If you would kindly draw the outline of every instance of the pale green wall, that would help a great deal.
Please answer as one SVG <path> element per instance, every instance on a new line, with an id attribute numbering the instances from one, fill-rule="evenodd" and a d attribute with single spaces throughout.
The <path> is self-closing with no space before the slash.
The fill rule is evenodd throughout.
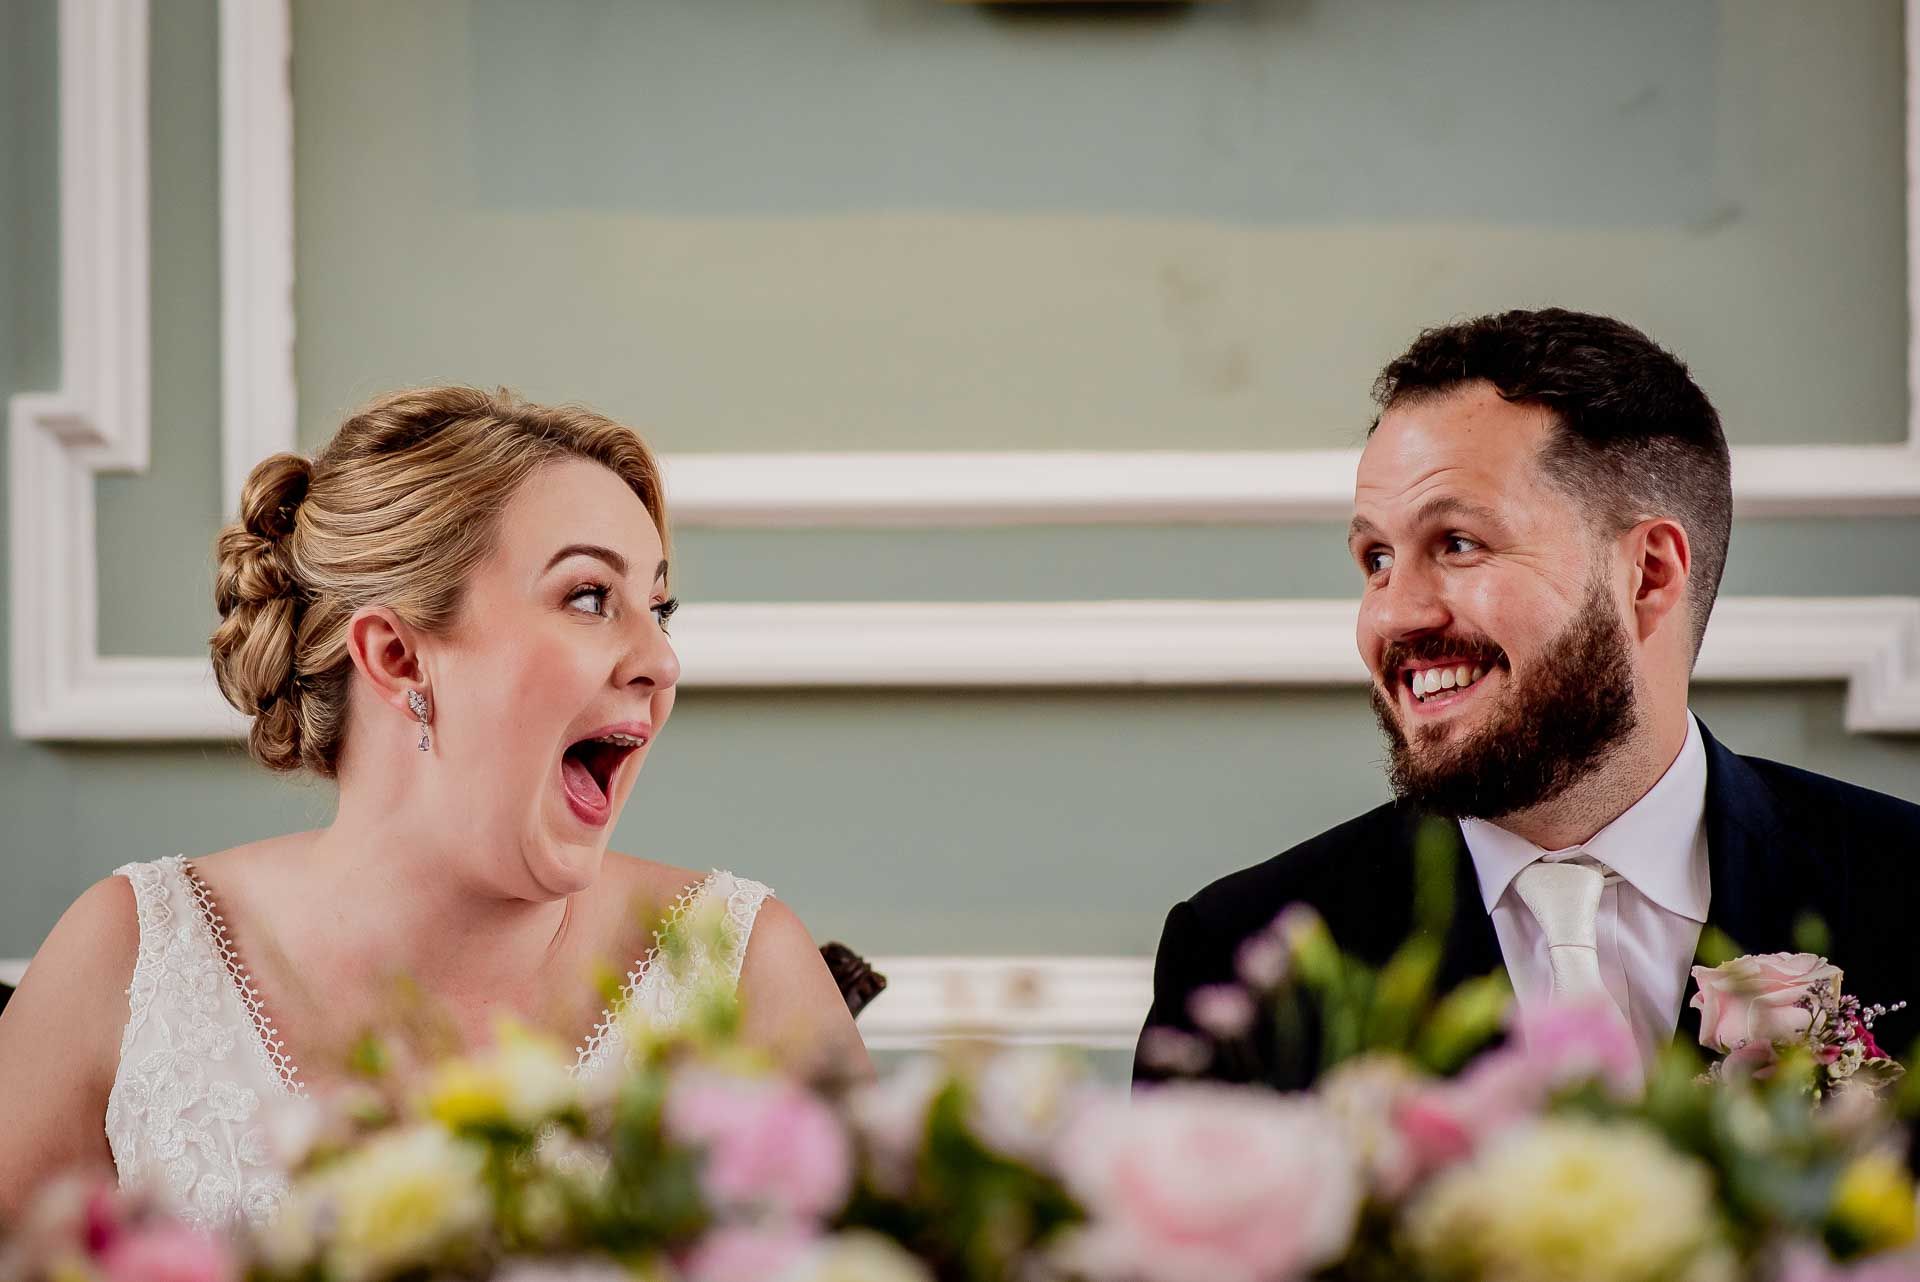
<path id="1" fill-rule="evenodd" d="M 670 448 L 1275 446 L 1356 440 L 1370 371 L 1420 324 L 1503 302 L 1619 307 L 1692 357 L 1742 441 L 1894 440 L 1906 415 L 1898 24 L 1894 5 L 1465 5 L 1216 3 L 1142 18 L 1013 16 L 926 0 L 647 3 L 609 5 L 405 5 L 295 4 L 301 433 L 313 442 L 355 398 L 398 382 L 465 377 L 591 400 L 645 423 Z M 1379 800 L 1378 748 L 1359 693 L 751 694 L 688 693 L 617 835 L 621 847 L 693 864 L 725 863 L 773 881 L 816 927 L 876 952 L 1147 951 L 1173 898 Z M 168 0 L 154 27 L 154 470 L 101 481 L 101 633 L 111 653 L 193 653 L 210 625 L 206 548 L 217 523 L 217 191 L 212 0 Z M 1331 596 L 1353 591 L 1338 529 L 1320 526 L 683 533 L 677 555 L 686 596 L 732 600 Z M 77 889 L 123 860 L 214 848 L 326 817 L 326 790 L 268 778 L 228 747 L 50 747 L 0 737 L 0 956 L 28 953 Z M 58 381 L 53 0 L 7 0 L 0 10 L 0 397 Z M 1744 523 L 1728 571 L 1730 593 L 1920 593 L 1920 520 Z M 1920 740 L 1846 735 L 1837 686 L 1703 690 L 1695 706 L 1733 744 L 1920 799 Z"/>

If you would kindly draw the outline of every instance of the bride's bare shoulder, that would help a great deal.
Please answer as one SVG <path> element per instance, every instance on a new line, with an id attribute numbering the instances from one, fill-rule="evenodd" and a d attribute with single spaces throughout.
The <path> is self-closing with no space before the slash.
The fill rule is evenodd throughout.
<path id="1" fill-rule="evenodd" d="M 700 883 L 708 873 L 609 850 L 602 866 L 600 884 L 604 892 L 623 901 L 647 903 L 663 909 L 670 906 L 685 892 Z"/>
<path id="2" fill-rule="evenodd" d="M 94 883 L 67 908 L 29 962 L 28 970 L 2 1016 L 7 1036 L 0 1036 L 0 1064 L 9 1064 L 33 1045 L 60 1047 L 90 1075 L 104 1071 L 109 1077 L 118 1052 L 118 1034 L 126 1014 L 125 995 L 132 978 L 139 949 L 140 933 L 134 889 L 126 878 L 115 875 Z"/>

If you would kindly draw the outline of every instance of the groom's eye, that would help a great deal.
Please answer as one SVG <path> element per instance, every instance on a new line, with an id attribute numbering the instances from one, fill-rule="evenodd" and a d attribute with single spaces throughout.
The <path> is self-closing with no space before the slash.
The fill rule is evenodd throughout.
<path id="1" fill-rule="evenodd" d="M 1391 568 L 1393 563 L 1393 553 L 1383 549 L 1372 549 L 1362 554 L 1361 562 L 1366 572 L 1370 576 Z"/>
<path id="2" fill-rule="evenodd" d="M 1464 554 L 1479 550 L 1481 546 L 1477 541 L 1467 536 L 1459 534 L 1449 534 L 1444 541 L 1446 549 L 1450 554 Z"/>

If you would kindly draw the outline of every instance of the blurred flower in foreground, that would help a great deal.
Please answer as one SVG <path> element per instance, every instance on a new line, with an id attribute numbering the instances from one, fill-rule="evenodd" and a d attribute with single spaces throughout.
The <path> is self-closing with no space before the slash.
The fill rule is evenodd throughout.
<path id="1" fill-rule="evenodd" d="M 675 1076 L 667 1096 L 663 1119 L 666 1132 L 675 1141 L 705 1150 L 700 1180 L 710 1200 L 725 1211 L 799 1218 L 830 1215 L 846 1201 L 852 1178 L 852 1149 L 837 1117 L 822 1099 L 798 1083 L 776 1076 L 750 1077 L 690 1069 Z"/>
<path id="2" fill-rule="evenodd" d="M 1862 1254 L 1887 1250 L 1913 1242 L 1916 1231 L 1916 1196 L 1914 1184 L 1905 1164 L 1896 1154 L 1882 1150 L 1868 1153 L 1854 1160 L 1841 1174 L 1834 1187 L 1827 1230 L 1828 1241 L 1845 1254 Z"/>
<path id="3" fill-rule="evenodd" d="M 1733 1276 L 1733 1263 L 1721 1246 L 1712 1172 L 1697 1160 L 1678 1154 L 1659 1135 L 1632 1124 L 1607 1125 L 1577 1118 L 1549 1118 L 1505 1131 L 1467 1162 L 1441 1173 L 1416 1199 L 1406 1215 L 1405 1235 L 1414 1257 L 1441 1277 L 1509 1282 L 1694 1282 Z"/>
<path id="4" fill-rule="evenodd" d="M 266 1248 L 276 1264 L 286 1268 L 325 1234 L 321 1249 L 329 1274 L 340 1282 L 387 1276 L 415 1267 L 431 1268 L 461 1254 L 471 1239 L 491 1225 L 492 1209 L 482 1180 L 483 1150 L 437 1126 L 421 1125 L 380 1134 L 299 1184 L 279 1220 L 265 1232 Z"/>
<path id="5" fill-rule="evenodd" d="M 453 1131 L 496 1129 L 530 1131 L 576 1104 L 577 1086 L 570 1061 L 560 1046 L 508 1021 L 497 1029 L 495 1046 L 481 1055 L 448 1061 L 433 1071 L 428 1081 L 424 1102 L 427 1114 Z"/>
<path id="6" fill-rule="evenodd" d="M 1340 1257 L 1351 1240 L 1361 1199 L 1361 1182 L 1354 1155 L 1339 1125 L 1319 1103 L 1307 1097 L 1288 1097 L 1211 1085 L 1169 1085 L 1131 1102 L 1108 1099 L 1083 1111 L 1062 1143 L 1061 1168 L 1070 1188 L 1085 1204 L 1091 1221 L 1063 1243 L 1062 1260 L 1068 1267 L 1102 1279 L 1140 1279 L 1146 1282 L 1250 1282 L 1299 1276 Z"/>

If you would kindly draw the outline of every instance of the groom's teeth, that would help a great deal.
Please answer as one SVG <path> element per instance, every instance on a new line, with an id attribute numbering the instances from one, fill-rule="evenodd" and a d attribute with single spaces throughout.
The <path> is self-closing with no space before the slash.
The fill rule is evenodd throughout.
<path id="1" fill-rule="evenodd" d="M 1424 669 L 1411 674 L 1408 680 L 1410 690 L 1417 701 L 1424 701 L 1430 696 L 1443 691 L 1468 688 L 1485 676 L 1488 670 L 1484 665 L 1459 664 L 1452 667 Z"/>

